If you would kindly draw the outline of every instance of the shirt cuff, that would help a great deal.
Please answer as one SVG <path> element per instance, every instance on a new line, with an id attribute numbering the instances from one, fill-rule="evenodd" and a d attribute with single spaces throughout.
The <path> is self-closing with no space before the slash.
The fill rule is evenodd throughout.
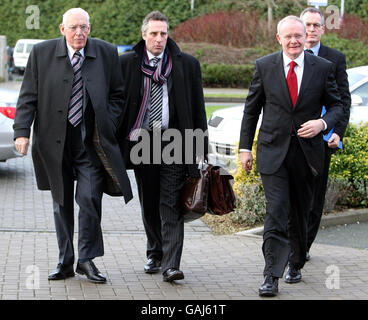
<path id="1" fill-rule="evenodd" d="M 323 131 L 325 131 L 327 129 L 327 125 L 325 121 L 322 119 L 321 119 L 324 125 L 324 127 Z"/>
<path id="2" fill-rule="evenodd" d="M 253 152 L 251 150 L 247 149 L 239 149 L 239 152 Z"/>

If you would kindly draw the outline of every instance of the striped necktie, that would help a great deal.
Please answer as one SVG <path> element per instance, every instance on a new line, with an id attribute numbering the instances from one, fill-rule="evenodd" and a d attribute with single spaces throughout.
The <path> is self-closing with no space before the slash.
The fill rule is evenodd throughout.
<path id="1" fill-rule="evenodd" d="M 82 121 L 83 93 L 83 81 L 81 72 L 82 58 L 80 52 L 76 51 L 73 56 L 71 63 L 73 68 L 74 74 L 72 89 L 72 93 L 71 98 L 69 103 L 68 118 L 69 122 L 75 127 Z"/>
<path id="2" fill-rule="evenodd" d="M 154 81 L 151 81 L 150 103 L 151 107 L 150 108 L 149 127 L 152 131 L 154 128 L 161 129 L 162 115 L 163 93 L 163 85 Z M 156 67 L 159 62 L 160 58 L 154 57 L 152 60 Z"/>

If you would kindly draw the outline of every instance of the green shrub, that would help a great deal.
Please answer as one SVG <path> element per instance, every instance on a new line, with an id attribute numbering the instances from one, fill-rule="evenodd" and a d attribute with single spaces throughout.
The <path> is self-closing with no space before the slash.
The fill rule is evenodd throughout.
<path id="1" fill-rule="evenodd" d="M 368 181 L 368 123 L 361 125 L 350 125 L 348 126 L 343 140 L 344 148 L 333 155 L 331 160 L 330 175 L 335 177 L 346 178 L 352 183 L 356 180 L 363 181 Z"/>
<path id="2" fill-rule="evenodd" d="M 330 177 L 338 178 L 346 180 L 348 183 L 342 195 L 339 199 L 338 204 L 350 207 L 368 207 L 368 124 L 360 127 L 356 126 L 349 126 L 344 139 L 344 148 L 332 156 L 330 170 Z"/>
<path id="3" fill-rule="evenodd" d="M 235 222 L 244 224 L 249 227 L 251 227 L 264 222 L 266 211 L 266 201 L 263 186 L 258 172 L 256 166 L 256 149 L 258 134 L 258 129 L 256 132 L 252 150 L 253 158 L 253 163 L 252 170 L 248 172 L 242 169 L 239 155 L 237 161 L 237 170 L 234 176 L 234 183 L 233 188 L 237 198 L 237 202 L 236 209 L 230 214 L 230 218 Z M 238 154 L 238 145 L 235 152 Z"/>
<path id="4" fill-rule="evenodd" d="M 236 87 L 245 88 L 249 87 L 250 83 L 253 73 L 254 69 L 254 65 L 237 65 L 215 64 L 201 64 L 202 73 L 203 85 L 210 87 Z"/>
<path id="5" fill-rule="evenodd" d="M 237 199 L 236 208 L 231 214 L 230 212 L 230 217 L 234 222 L 244 224 L 248 226 L 254 226 L 258 224 L 264 223 L 265 216 L 266 212 L 266 201 L 263 186 L 259 178 L 253 183 L 248 183 L 244 182 L 238 185 L 237 194 Z"/>
<path id="6" fill-rule="evenodd" d="M 328 213 L 334 210 L 335 207 L 339 200 L 343 198 L 346 193 L 346 189 L 350 188 L 350 183 L 347 179 L 335 177 L 333 176 L 329 176 L 327 185 L 327 189 L 326 191 L 323 212 Z"/>
<path id="7" fill-rule="evenodd" d="M 354 67 L 368 64 L 368 45 L 360 41 L 351 39 L 351 40 L 339 38 L 337 34 L 327 34 L 322 37 L 322 43 L 327 46 L 334 48 L 340 51 L 346 55 L 347 68 L 351 68 Z"/>
<path id="8" fill-rule="evenodd" d="M 324 212 L 329 212 L 333 210 L 336 204 L 349 207 L 368 207 L 368 123 L 362 125 L 349 125 L 346 131 L 343 142 L 345 147 L 333 155 L 331 161 L 328 184 L 326 194 Z M 238 159 L 238 167 L 237 171 L 234 175 L 234 190 L 237 196 L 237 207 L 231 217 L 234 221 L 243 223 L 250 226 L 263 222 L 266 211 L 264 193 L 256 166 L 256 151 L 257 137 L 258 133 L 256 133 L 252 150 L 253 158 L 253 167 L 251 172 L 247 172 L 241 168 L 239 156 Z"/>

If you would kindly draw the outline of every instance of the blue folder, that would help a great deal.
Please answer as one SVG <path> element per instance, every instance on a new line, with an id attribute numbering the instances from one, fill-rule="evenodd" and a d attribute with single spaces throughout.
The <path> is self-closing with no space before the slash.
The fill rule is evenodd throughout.
<path id="1" fill-rule="evenodd" d="M 323 138 L 327 143 L 328 141 L 332 135 L 333 131 L 334 133 L 334 128 L 332 128 L 329 132 L 328 134 L 324 135 L 323 134 Z M 326 112 L 325 106 L 323 106 L 321 116 L 323 116 Z M 343 144 L 341 140 L 340 142 L 338 148 L 342 149 L 343 148 Z"/>

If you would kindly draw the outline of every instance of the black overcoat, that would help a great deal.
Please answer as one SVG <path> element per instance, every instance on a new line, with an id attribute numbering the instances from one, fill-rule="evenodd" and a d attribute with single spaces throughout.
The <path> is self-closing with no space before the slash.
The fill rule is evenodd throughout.
<path id="1" fill-rule="evenodd" d="M 170 116 L 169 127 L 177 129 L 185 136 L 185 129 L 200 129 L 205 133 L 207 130 L 207 125 L 202 83 L 201 69 L 198 60 L 192 56 L 181 51 L 174 41 L 168 37 L 167 47 L 172 58 L 172 72 L 168 82 Z M 124 97 L 126 104 L 124 120 L 119 131 L 119 137 L 127 167 L 132 168 L 130 161 L 130 151 L 133 144 L 128 141 L 127 137 L 137 118 L 143 95 L 143 74 L 141 70 L 141 66 L 145 42 L 142 39 L 134 48 L 133 52 L 127 53 L 120 56 L 120 65 L 124 82 Z M 198 176 L 197 164 L 187 164 L 187 171 L 190 176 Z M 207 154 L 208 146 L 208 139 L 205 137 L 203 153 Z M 183 152 L 183 164 L 185 161 L 185 149 Z M 197 151 L 197 156 L 204 156 Z"/>
<path id="2" fill-rule="evenodd" d="M 62 171 L 62 162 L 66 135 L 68 106 L 71 94 L 73 77 L 73 71 L 68 54 L 65 37 L 48 40 L 34 46 L 29 58 L 19 96 L 14 124 L 14 137 L 29 137 L 32 124 L 34 120 L 32 144 L 32 154 L 38 188 L 42 190 L 51 190 L 53 199 L 62 205 L 64 201 Z M 121 191 L 112 195 L 123 195 L 127 203 L 132 197 L 130 184 L 116 137 L 116 129 L 120 124 L 123 108 L 121 75 L 118 68 L 118 54 L 115 46 L 99 39 L 88 38 L 84 51 L 85 57 L 82 67 L 84 90 L 88 92 L 95 116 L 100 143 L 110 165 L 119 182 Z M 106 184 L 105 193 L 110 188 Z"/>

